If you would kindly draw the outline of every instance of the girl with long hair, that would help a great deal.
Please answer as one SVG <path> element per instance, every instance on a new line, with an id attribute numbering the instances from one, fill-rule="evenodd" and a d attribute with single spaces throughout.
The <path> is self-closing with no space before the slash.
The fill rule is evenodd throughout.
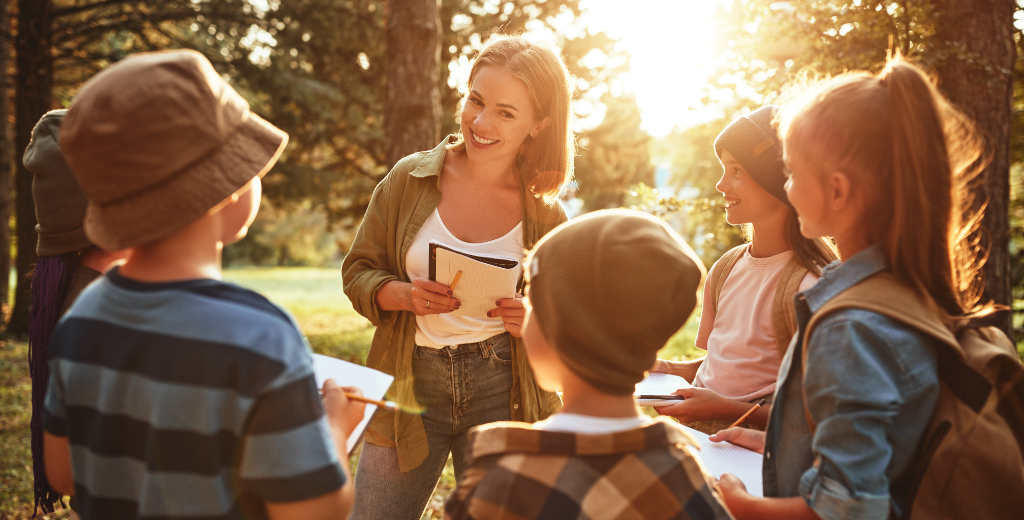
<path id="1" fill-rule="evenodd" d="M 795 299 L 803 344 L 789 350 L 780 369 L 776 398 L 766 433 L 732 428 L 712 437 L 764 450 L 764 498 L 751 497 L 734 477 L 725 474 L 717 483 L 732 513 L 738 518 L 899 518 L 909 510 L 909 489 L 896 484 L 906 473 L 938 400 L 937 338 L 883 313 L 853 306 L 823 311 L 823 306 L 862 283 L 881 280 L 896 290 L 916 296 L 918 306 L 928 309 L 952 331 L 969 319 L 992 312 L 993 305 L 980 303 L 980 266 L 985 256 L 974 239 L 979 209 L 970 203 L 966 184 L 980 163 L 982 147 L 969 121 L 948 103 L 921 69 L 897 55 L 878 74 L 850 73 L 814 85 L 782 111 L 780 129 L 790 173 L 786 191 L 798 214 L 803 235 L 810 237 L 833 236 L 842 261 L 826 269 L 818 283 Z M 888 295 L 883 291 L 871 296 L 884 302 Z M 808 331 L 802 330 L 814 316 L 816 325 Z"/>
<path id="2" fill-rule="evenodd" d="M 824 266 L 836 258 L 830 244 L 821 239 L 802 237 L 795 211 L 786 198 L 783 186 L 786 180 L 781 145 L 772 121 L 776 111 L 775 107 L 765 106 L 734 121 L 719 134 L 713 146 L 724 170 L 716 186 L 725 201 L 726 220 L 729 224 L 749 226 L 750 241 L 725 253 L 712 267 L 705 287 L 696 346 L 708 352 L 700 359 L 679 362 L 658 360 L 653 371 L 673 373 L 693 383 L 693 387 L 677 390 L 685 399 L 677 404 L 661 407 L 657 410 L 705 431 L 716 431 L 751 409 L 751 403 L 773 395 L 779 364 L 797 324 L 790 303 L 795 292 L 812 286 Z M 769 407 L 761 407 L 747 422 L 762 427 L 767 421 Z"/>

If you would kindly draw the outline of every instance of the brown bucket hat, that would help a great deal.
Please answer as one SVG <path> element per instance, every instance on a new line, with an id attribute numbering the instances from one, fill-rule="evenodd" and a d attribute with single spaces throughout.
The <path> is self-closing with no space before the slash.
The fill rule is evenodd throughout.
<path id="1" fill-rule="evenodd" d="M 89 202 L 85 222 L 87 236 L 102 249 L 113 250 L 143 245 L 164 237 L 193 222 L 255 177 L 264 175 L 278 159 L 287 142 L 287 134 L 250 111 L 247 102 L 225 82 L 203 55 L 190 49 L 135 54 L 105 69 L 87 82 L 75 97 L 61 129 L 60 146 Z"/>

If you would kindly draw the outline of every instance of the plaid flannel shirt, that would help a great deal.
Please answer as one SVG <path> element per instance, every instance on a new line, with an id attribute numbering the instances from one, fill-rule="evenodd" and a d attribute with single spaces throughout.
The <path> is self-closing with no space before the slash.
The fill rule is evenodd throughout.
<path id="1" fill-rule="evenodd" d="M 498 422 L 474 428 L 469 437 L 469 461 L 457 487 L 445 505 L 446 519 L 570 519 L 718 519 L 731 518 L 694 455 L 697 445 L 679 426 L 660 418 L 646 427 L 608 434 L 584 434 L 538 430 L 526 423 Z"/>

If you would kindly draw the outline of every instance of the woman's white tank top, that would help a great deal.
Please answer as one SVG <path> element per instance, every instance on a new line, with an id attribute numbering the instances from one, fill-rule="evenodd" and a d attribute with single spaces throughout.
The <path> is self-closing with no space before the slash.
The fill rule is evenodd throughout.
<path id="1" fill-rule="evenodd" d="M 406 255 L 406 271 L 410 280 L 420 280 L 429 279 L 429 243 L 436 242 L 473 255 L 514 260 L 522 262 L 524 254 L 521 221 L 501 237 L 485 242 L 476 243 L 466 242 L 454 236 L 445 225 L 436 208 L 427 219 L 415 237 Z M 481 341 L 505 331 L 501 318 L 478 317 L 444 314 L 431 314 L 416 317 L 417 328 L 415 336 L 416 345 L 437 348 Z"/>

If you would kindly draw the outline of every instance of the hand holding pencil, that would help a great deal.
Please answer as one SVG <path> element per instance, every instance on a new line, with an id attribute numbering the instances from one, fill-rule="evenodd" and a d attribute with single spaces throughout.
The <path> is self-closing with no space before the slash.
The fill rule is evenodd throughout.
<path id="1" fill-rule="evenodd" d="M 425 411 L 420 407 L 405 406 L 393 401 L 379 400 L 365 397 L 357 387 L 339 387 L 334 383 L 333 379 L 328 379 L 320 391 L 320 397 L 326 401 L 328 394 L 327 383 L 329 382 L 334 385 L 334 388 L 340 388 L 344 396 L 348 401 L 363 404 L 372 404 L 385 409 L 415 414 L 421 414 Z"/>
<path id="2" fill-rule="evenodd" d="M 727 442 L 755 451 L 763 454 L 765 439 L 764 431 L 741 427 L 739 426 L 759 409 L 767 401 L 763 397 L 750 408 L 728 427 L 709 436 L 709 440 L 713 442 Z"/>
<path id="3" fill-rule="evenodd" d="M 761 407 L 766 401 L 763 397 L 728 427 L 731 428 L 739 426 Z"/>
<path id="4" fill-rule="evenodd" d="M 379 407 L 395 411 L 400 411 L 413 414 L 421 414 L 425 411 L 422 408 L 409 406 L 405 406 L 393 401 L 378 400 L 365 397 L 355 394 L 346 393 L 345 395 L 349 400 L 363 403 L 375 405 Z"/>
<path id="5" fill-rule="evenodd" d="M 363 418 L 365 410 L 365 404 L 362 399 L 349 398 L 348 394 L 361 398 L 361 391 L 355 387 L 342 387 L 336 384 L 333 379 L 327 379 L 321 389 L 321 393 L 327 418 L 330 425 L 344 433 L 347 438 Z"/>
<path id="6" fill-rule="evenodd" d="M 407 303 L 405 310 L 410 310 L 419 316 L 446 313 L 458 309 L 461 305 L 460 301 L 454 297 L 453 287 L 445 284 L 425 279 L 417 279 L 410 283 L 402 282 L 407 289 L 406 299 Z M 454 283 L 458 281 L 458 274 L 454 280 Z"/>

